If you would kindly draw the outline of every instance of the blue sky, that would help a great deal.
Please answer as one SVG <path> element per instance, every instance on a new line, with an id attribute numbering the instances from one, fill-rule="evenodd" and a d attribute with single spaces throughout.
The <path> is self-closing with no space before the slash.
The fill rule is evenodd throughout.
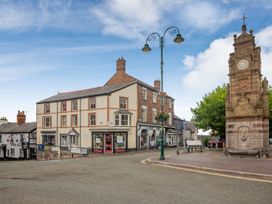
<path id="1" fill-rule="evenodd" d="M 241 1 L 229 0 L 133 0 L 128 1 L 120 0 L 106 0 L 102 1 L 90 0 L 38 0 L 34 1 L 18 0 L 0 0 L 0 117 L 5 116 L 10 121 L 16 121 L 17 110 L 23 110 L 27 112 L 27 121 L 35 121 L 36 107 L 36 102 L 63 91 L 75 90 L 99 86 L 103 85 L 115 71 L 116 59 L 122 56 L 126 59 L 126 69 L 129 74 L 152 85 L 153 81 L 160 78 L 160 57 L 158 41 L 151 42 L 152 52 L 145 54 L 141 50 L 147 36 L 152 32 L 162 33 L 167 26 L 174 25 L 178 26 L 185 40 L 183 44 L 177 45 L 172 42 L 173 36 L 167 35 L 165 39 L 164 72 L 164 89 L 175 98 L 175 112 L 179 117 L 190 120 L 192 116 L 190 110 L 204 95 L 223 83 L 228 83 L 228 54 L 233 51 L 233 33 L 240 33 L 242 23 L 241 16 L 245 13 L 248 18 L 246 22 L 248 30 L 253 29 L 256 36 L 256 44 L 262 47 L 262 71 L 272 85 L 272 0 L 245 0 Z"/>

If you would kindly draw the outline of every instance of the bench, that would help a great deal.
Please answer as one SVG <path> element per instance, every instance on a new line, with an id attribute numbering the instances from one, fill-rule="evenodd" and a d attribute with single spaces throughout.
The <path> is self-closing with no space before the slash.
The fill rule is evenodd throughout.
<path id="1" fill-rule="evenodd" d="M 201 141 L 199 140 L 187 140 L 186 143 L 186 152 L 190 152 L 197 151 L 202 152 L 203 150 L 203 146 Z"/>

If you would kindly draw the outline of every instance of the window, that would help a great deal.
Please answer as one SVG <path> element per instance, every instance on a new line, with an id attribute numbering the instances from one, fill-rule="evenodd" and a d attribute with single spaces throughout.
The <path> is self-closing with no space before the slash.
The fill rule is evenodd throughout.
<path id="1" fill-rule="evenodd" d="M 128 109 L 128 98 L 122 97 L 120 97 L 119 102 L 119 108 L 122 109 Z"/>
<path id="2" fill-rule="evenodd" d="M 172 113 L 169 113 L 169 120 L 168 118 L 169 125 L 172 125 Z"/>
<path id="3" fill-rule="evenodd" d="M 44 112 L 45 114 L 50 113 L 50 105 L 51 104 L 47 103 L 45 104 L 44 105 Z"/>
<path id="4" fill-rule="evenodd" d="M 61 112 L 66 112 L 67 110 L 67 105 L 66 101 L 62 102 L 61 103 Z"/>
<path id="5" fill-rule="evenodd" d="M 122 114 L 121 117 L 121 125 L 124 126 L 128 126 L 128 115 Z"/>
<path id="6" fill-rule="evenodd" d="M 118 127 L 119 123 L 120 120 L 119 119 L 119 114 L 115 115 L 115 125 L 117 125 Z"/>
<path id="7" fill-rule="evenodd" d="M 169 104 L 169 108 L 172 108 L 172 100 L 170 99 L 168 100 Z"/>
<path id="8" fill-rule="evenodd" d="M 89 109 L 95 109 L 96 107 L 96 98 L 89 98 Z"/>
<path id="9" fill-rule="evenodd" d="M 153 103 L 156 103 L 157 101 L 157 93 L 153 92 Z"/>
<path id="10" fill-rule="evenodd" d="M 11 148 L 11 156 L 15 156 L 15 149 L 13 148 Z"/>
<path id="11" fill-rule="evenodd" d="M 14 136 L 15 135 L 11 134 L 10 144 L 13 145 L 14 145 Z"/>
<path id="12" fill-rule="evenodd" d="M 78 110 L 78 105 L 77 100 L 72 100 L 71 103 L 71 110 L 74 111 Z"/>
<path id="13" fill-rule="evenodd" d="M 142 109 L 142 122 L 147 122 L 147 107 L 143 106 Z"/>
<path id="14" fill-rule="evenodd" d="M 42 120 L 43 124 L 43 127 L 51 127 L 52 125 L 52 120 L 51 116 L 45 116 L 42 118 L 43 122 Z"/>
<path id="15" fill-rule="evenodd" d="M 78 126 L 78 115 L 74 114 L 75 115 L 71 115 L 71 126 L 73 127 Z"/>
<path id="16" fill-rule="evenodd" d="M 67 135 L 62 135 L 61 138 L 61 146 L 68 146 L 68 140 Z"/>
<path id="17" fill-rule="evenodd" d="M 77 146 L 78 144 L 78 136 L 76 135 L 70 135 L 70 142 L 71 146 Z"/>
<path id="18" fill-rule="evenodd" d="M 152 114 L 153 112 L 152 116 L 153 114 L 153 123 L 157 123 L 156 119 L 154 118 L 156 118 L 157 110 L 155 109 L 154 108 Z"/>
<path id="19" fill-rule="evenodd" d="M 143 99 L 143 100 L 147 100 L 147 90 L 148 89 L 144 88 L 142 90 L 143 97 L 142 95 Z"/>
<path id="20" fill-rule="evenodd" d="M 130 115 L 126 114 L 119 114 L 115 115 L 115 125 L 117 126 L 121 126 L 119 125 L 123 126 L 127 126 L 130 125 L 131 118 Z"/>
<path id="21" fill-rule="evenodd" d="M 0 144 L 2 141 L 2 135 L 0 135 Z"/>
<path id="22" fill-rule="evenodd" d="M 42 141 L 44 145 L 50 146 L 54 146 L 55 144 L 55 135 L 42 135 L 42 137 L 43 141 Z"/>
<path id="23" fill-rule="evenodd" d="M 67 125 L 67 116 L 66 115 L 62 115 L 61 118 L 61 127 L 66 127 Z"/>
<path id="24" fill-rule="evenodd" d="M 89 125 L 96 125 L 96 114 L 95 113 L 91 113 L 90 115 L 89 113 Z"/>

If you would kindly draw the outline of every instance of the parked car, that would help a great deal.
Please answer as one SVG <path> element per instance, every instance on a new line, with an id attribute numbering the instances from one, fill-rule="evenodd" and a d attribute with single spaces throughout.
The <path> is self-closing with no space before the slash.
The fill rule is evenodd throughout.
<path id="1" fill-rule="evenodd" d="M 272 144 L 272 138 L 269 138 L 269 144 Z"/>

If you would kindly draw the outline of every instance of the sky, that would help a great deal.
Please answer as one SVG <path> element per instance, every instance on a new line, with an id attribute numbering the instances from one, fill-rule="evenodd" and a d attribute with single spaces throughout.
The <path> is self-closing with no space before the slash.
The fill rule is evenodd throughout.
<path id="1" fill-rule="evenodd" d="M 109 78 L 115 73 L 116 60 L 120 57 L 124 57 L 126 61 L 126 69 L 127 73 L 153 86 L 153 81 L 160 78 L 160 52 L 158 38 L 148 43 L 153 50 L 149 53 L 143 53 L 141 49 L 150 33 L 157 32 L 162 35 L 167 28 L 173 25 L 178 27 L 185 41 L 179 45 L 174 43 L 170 32 L 165 34 L 164 60 L 164 90 L 175 99 L 175 115 L 190 121 L 192 115 L 190 108 L 196 107 L 196 103 L 202 99 L 205 94 L 228 82 L 228 61 L 229 55 L 233 50 L 233 34 L 240 34 L 243 14 L 247 16 L 246 23 L 248 31 L 253 28 L 257 46 L 261 46 L 262 74 L 267 77 L 270 85 L 272 84 L 272 0 L 136 0 L 32 0 L 0 0 L 0 117 L 5 116 L 11 122 L 16 121 L 17 110 L 26 111 L 27 122 L 36 121 L 36 103 L 59 92 L 90 88 L 104 85 Z"/>

